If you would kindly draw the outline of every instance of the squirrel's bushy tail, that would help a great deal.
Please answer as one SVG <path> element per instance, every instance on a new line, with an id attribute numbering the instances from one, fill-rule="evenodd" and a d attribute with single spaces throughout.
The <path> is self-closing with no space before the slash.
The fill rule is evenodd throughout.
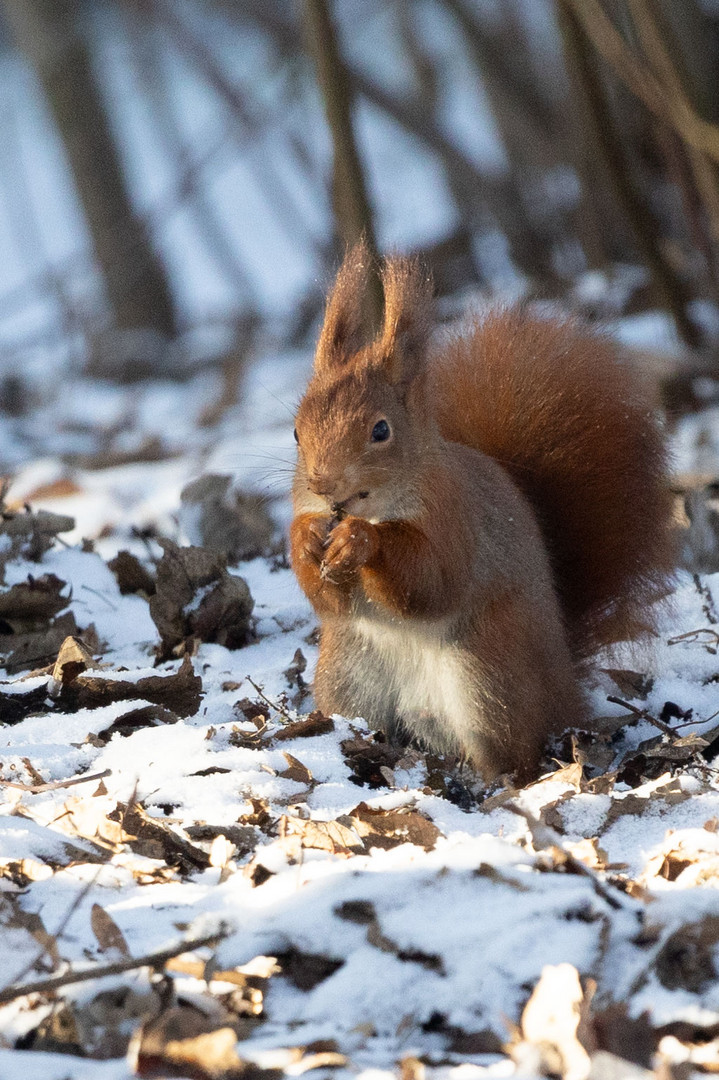
<path id="1" fill-rule="evenodd" d="M 498 310 L 476 324 L 475 331 L 449 343 L 434 367 L 440 427 L 446 438 L 481 450 L 502 464 L 532 504 L 547 543 L 568 628 L 579 657 L 603 645 L 634 637 L 652 628 L 651 604 L 666 590 L 675 562 L 675 534 L 665 439 L 638 376 L 611 341 L 569 319 L 534 317 L 524 309 Z"/>

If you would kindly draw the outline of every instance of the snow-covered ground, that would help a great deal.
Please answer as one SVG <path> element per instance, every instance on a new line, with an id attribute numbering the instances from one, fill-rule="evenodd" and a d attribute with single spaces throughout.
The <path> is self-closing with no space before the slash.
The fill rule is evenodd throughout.
<path id="1" fill-rule="evenodd" d="M 237 153 L 235 119 L 170 43 L 157 41 L 158 74 L 171 99 L 179 141 L 235 257 L 223 268 L 182 192 L 182 172 L 148 118 L 132 39 L 120 15 L 98 4 L 95 28 L 110 102 L 134 197 L 165 260 L 186 325 L 198 328 L 163 359 L 196 373 L 188 380 L 119 385 L 87 377 L 63 336 L 60 306 L 45 290 L 47 268 L 62 276 L 80 311 L 98 292 L 81 211 L 68 183 L 67 164 L 35 82 L 15 55 L 0 56 L 2 99 L 23 121 L 6 123 L 0 181 L 16 202 L 0 222 L 0 376 L 19 376 L 25 408 L 0 418 L 0 473 L 12 477 L 7 504 L 22 516 L 24 504 L 75 519 L 38 562 L 14 549 L 0 520 L 0 646 L 31 632 L 22 607 L 41 594 L 48 616 L 88 645 L 55 671 L 17 661 L 0 673 L 0 1080 L 122 1080 L 134 1076 L 244 1077 L 288 1075 L 453 1080 L 493 1076 L 639 1077 L 687 1060 L 717 1066 L 719 1027 L 719 744 L 719 575 L 681 578 L 654 651 L 609 657 L 594 688 L 596 732 L 560 741 L 542 779 L 521 791 L 499 788 L 486 796 L 457 765 L 379 744 L 359 718 L 314 719 L 307 690 L 316 656 L 315 618 L 281 554 L 294 452 L 292 413 L 309 371 L 309 354 L 294 351 L 250 360 L 233 406 L 217 367 L 198 362 L 233 347 L 228 325 L 249 306 L 279 324 L 320 281 L 322 248 L 332 229 L 325 181 L 330 153 L 319 101 L 292 96 L 265 40 L 212 8 L 204 25 L 237 88 L 259 87 L 257 126 Z M 198 543 L 198 511 L 181 503 L 181 489 L 206 472 L 233 475 L 238 488 L 265 496 L 277 533 L 272 553 L 232 567 L 254 597 L 251 642 L 240 649 L 200 642 L 188 668 L 178 657 L 154 666 L 160 639 L 146 594 L 122 593 L 108 562 L 125 549 L 151 569 L 161 553 L 156 537 Z M 458 214 L 434 153 L 365 103 L 357 121 L 381 246 L 408 250 L 446 237 Z M 441 74 L 447 135 L 488 176 L 507 165 L 475 72 L 444 11 L 417 3 L 419 36 Z M 401 90 L 412 75 L 374 43 L 399 34 L 401 5 L 364 6 L 345 0 L 338 7 L 348 57 L 381 85 Z M 678 470 L 715 475 L 719 467 L 719 416 L 710 409 L 682 423 L 674 438 Z M 574 301 L 611 317 L 639 271 L 619 267 L 611 285 L 594 273 L 579 280 Z M 627 345 L 673 353 L 669 318 L 644 312 L 614 327 Z M 477 244 L 477 261 L 504 296 L 523 292 L 500 235 Z M 554 46 L 547 0 L 522 0 L 544 60 Z M 214 586 L 205 582 L 183 607 L 183 619 L 195 618 Z M 570 206 L 577 191 L 571 177 L 557 176 L 554 197 Z M 12 588 L 21 590 L 20 613 L 6 610 Z M 297 136 L 310 167 L 295 160 Z"/>
<path id="2" fill-rule="evenodd" d="M 233 472 L 243 488 L 267 493 L 279 536 L 288 523 L 293 407 L 308 371 L 308 356 L 285 354 L 250 367 L 237 405 L 210 428 L 197 422 L 220 388 L 212 373 L 184 385 L 146 384 L 128 390 L 78 379 L 56 403 L 2 427 L 2 451 L 23 459 L 7 499 L 77 519 L 37 564 L 19 556 L 6 559 L 4 589 L 55 574 L 79 632 L 103 667 L 89 668 L 66 686 L 47 672 L 12 671 L 0 683 L 2 725 L 0 839 L 0 1003 L 6 988 L 188 946 L 161 977 L 145 966 L 14 998 L 0 1006 L 0 1075 L 4 1080 L 165 1075 L 233 1075 L 227 1061 L 299 1073 L 418 1077 L 428 1069 L 439 1077 L 536 1076 L 552 1057 L 541 1040 L 558 1045 L 565 1075 L 589 1076 L 589 1057 L 615 1069 L 708 1056 L 719 1029 L 719 789 L 714 761 L 719 730 L 717 576 L 682 576 L 653 652 L 613 657 L 593 690 L 598 734 L 562 740 L 544 778 L 521 791 L 499 789 L 486 798 L 454 764 L 384 747 L 357 718 L 307 719 L 313 705 L 305 689 L 316 656 L 314 616 L 279 551 L 236 566 L 254 596 L 254 641 L 239 650 L 204 641 L 191 659 L 203 695 L 178 659 L 153 667 L 159 637 L 144 594 L 122 594 L 107 562 L 120 549 L 159 558 L 155 532 L 186 544 L 198 522 L 179 507 L 182 486 L 205 471 Z M 155 676 L 185 680 L 181 694 L 116 699 L 111 688 Z M 677 441 L 687 468 L 711 418 L 685 424 Z M 47 787 L 50 782 L 97 776 L 75 786 Z M 158 443 L 151 460 L 141 460 L 150 437 Z M 298 679 L 297 649 L 308 663 Z"/>

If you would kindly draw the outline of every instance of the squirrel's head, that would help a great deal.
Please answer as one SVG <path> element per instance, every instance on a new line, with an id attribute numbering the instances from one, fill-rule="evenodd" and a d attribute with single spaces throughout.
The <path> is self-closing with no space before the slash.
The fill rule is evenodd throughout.
<path id="1" fill-rule="evenodd" d="M 432 282 L 416 260 L 400 257 L 388 258 L 381 267 L 384 295 L 384 318 L 382 330 L 370 344 L 364 343 L 364 301 L 368 285 L 370 255 L 363 242 L 348 252 L 330 294 L 316 355 L 313 377 L 297 412 L 295 433 L 299 456 L 295 494 L 307 510 L 357 515 L 375 521 L 404 515 L 409 509 L 418 460 L 435 428 L 427 396 L 426 353 L 431 321 Z"/>

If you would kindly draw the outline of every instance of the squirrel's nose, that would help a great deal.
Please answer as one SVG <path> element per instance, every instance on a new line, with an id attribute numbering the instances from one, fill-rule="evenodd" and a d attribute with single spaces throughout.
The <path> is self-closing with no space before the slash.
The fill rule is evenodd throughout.
<path id="1" fill-rule="evenodd" d="M 337 485 L 336 479 L 325 473 L 315 471 L 308 477 L 308 485 L 311 491 L 320 496 L 331 497 L 335 492 Z"/>

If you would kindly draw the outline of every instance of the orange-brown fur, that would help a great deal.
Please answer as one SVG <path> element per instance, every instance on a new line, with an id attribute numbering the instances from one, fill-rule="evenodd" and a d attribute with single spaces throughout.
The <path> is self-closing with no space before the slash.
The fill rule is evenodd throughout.
<path id="1" fill-rule="evenodd" d="M 433 355 L 428 348 L 432 288 L 417 263 L 397 257 L 384 264 L 385 322 L 376 342 L 362 341 L 362 302 L 368 269 L 366 251 L 360 246 L 348 254 L 329 299 L 312 379 L 297 413 L 299 456 L 294 488 L 295 514 L 291 529 L 291 558 L 298 580 L 323 622 L 314 696 L 323 710 L 363 716 L 376 727 L 467 758 L 488 778 L 508 769 L 530 776 L 549 732 L 581 721 L 585 710 L 575 664 L 593 648 L 647 622 L 650 601 L 671 569 L 673 554 L 663 441 L 632 373 L 620 363 L 614 345 L 566 320 L 543 320 L 521 310 L 494 313 Z M 391 437 L 377 443 L 371 436 L 378 419 L 389 425 Z"/>
<path id="2" fill-rule="evenodd" d="M 671 527 L 672 497 L 667 478 L 667 451 L 638 372 L 630 367 L 610 339 L 588 331 L 574 320 L 536 318 L 519 309 L 493 312 L 467 334 L 452 341 L 432 367 L 440 427 L 445 438 L 479 449 L 501 463 L 533 505 L 550 552 L 559 593 L 575 652 L 585 656 L 600 645 L 631 638 L 651 626 L 650 605 L 664 589 L 675 562 L 675 536 Z"/>

